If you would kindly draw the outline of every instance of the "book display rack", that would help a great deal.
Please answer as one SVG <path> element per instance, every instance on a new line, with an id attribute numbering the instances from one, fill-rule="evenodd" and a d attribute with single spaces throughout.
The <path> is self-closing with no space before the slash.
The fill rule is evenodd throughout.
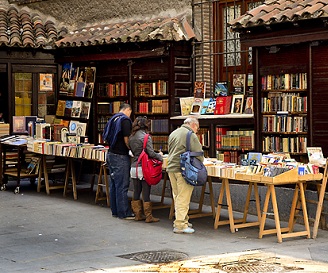
<path id="1" fill-rule="evenodd" d="M 264 152 L 287 152 L 291 154 L 298 155 L 305 154 L 307 146 L 308 124 L 307 116 L 308 106 L 307 98 L 308 94 L 307 89 L 307 73 L 301 72 L 299 73 L 270 74 L 261 76 L 261 95 L 260 99 L 261 109 L 260 118 L 261 122 L 260 126 L 262 150 Z"/>
<path id="2" fill-rule="evenodd" d="M 62 66 L 62 72 L 57 104 L 55 124 L 63 125 L 67 128 L 69 133 L 78 137 L 84 137 L 88 135 L 87 126 L 88 125 L 91 112 L 94 87 L 96 76 L 96 67 L 78 66 L 77 64 L 69 63 L 64 63 Z M 54 126 L 54 135 L 61 135 L 62 129 L 60 126 Z M 64 138 L 59 140 L 64 141 Z"/>

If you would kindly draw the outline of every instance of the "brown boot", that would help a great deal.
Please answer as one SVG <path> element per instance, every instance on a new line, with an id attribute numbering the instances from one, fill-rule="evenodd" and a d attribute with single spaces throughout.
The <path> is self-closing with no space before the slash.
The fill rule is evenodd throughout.
<path id="1" fill-rule="evenodd" d="M 152 212 L 152 203 L 150 202 L 143 202 L 144 211 L 146 218 L 145 222 L 148 223 L 157 222 L 161 219 L 153 217 Z"/>
<path id="2" fill-rule="evenodd" d="M 131 200 L 131 205 L 133 212 L 135 215 L 135 220 L 137 221 L 141 221 L 146 219 L 142 212 L 142 201 L 140 200 L 133 200 L 132 202 Z"/>

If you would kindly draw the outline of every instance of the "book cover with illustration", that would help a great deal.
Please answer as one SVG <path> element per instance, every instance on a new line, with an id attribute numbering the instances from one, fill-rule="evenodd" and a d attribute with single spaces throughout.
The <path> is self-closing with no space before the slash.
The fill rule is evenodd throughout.
<path id="1" fill-rule="evenodd" d="M 65 115 L 66 101 L 64 100 L 58 100 L 56 114 L 56 116 L 63 116 Z"/>
<path id="2" fill-rule="evenodd" d="M 194 99 L 194 97 L 180 97 L 179 100 L 180 100 L 180 104 L 181 114 L 182 116 L 186 116 L 190 114 L 191 110 L 191 107 L 193 103 Z"/>
<path id="3" fill-rule="evenodd" d="M 206 84 L 205 82 L 200 81 L 196 81 L 194 84 L 194 98 L 200 98 L 204 99 L 205 98 Z"/>
<path id="4" fill-rule="evenodd" d="M 206 114 L 214 114 L 216 105 L 216 99 L 214 98 L 210 98 L 210 99 L 206 112 Z"/>
<path id="5" fill-rule="evenodd" d="M 216 82 L 215 85 L 214 94 L 216 97 L 219 96 L 227 96 L 228 94 L 228 83 L 227 81 L 224 81 L 220 82 Z"/>
<path id="6" fill-rule="evenodd" d="M 244 94 L 245 92 L 246 78 L 246 74 L 233 74 L 233 94 Z"/>
<path id="7" fill-rule="evenodd" d="M 72 111 L 73 101 L 71 100 L 66 100 L 65 111 L 65 116 L 69 116 L 70 118 Z"/>
<path id="8" fill-rule="evenodd" d="M 194 99 L 193 103 L 191 107 L 191 111 L 190 114 L 193 115 L 199 115 L 201 112 L 203 100 L 202 98 L 194 98 Z"/>
<path id="9" fill-rule="evenodd" d="M 80 101 L 75 101 L 74 99 L 72 106 L 71 117 L 75 117 L 78 118 L 80 117 L 81 109 L 82 102 Z"/>
<path id="10" fill-rule="evenodd" d="M 322 148 L 320 147 L 307 147 L 307 151 L 309 163 L 315 165 L 319 166 L 323 166 L 326 162 L 326 160 L 323 155 Z"/>
<path id="11" fill-rule="evenodd" d="M 81 109 L 81 111 L 80 118 L 89 119 L 90 112 L 91 106 L 91 102 L 82 102 Z"/>
<path id="12" fill-rule="evenodd" d="M 205 115 L 210 101 L 210 98 L 205 98 L 203 101 L 202 105 L 201 112 L 200 114 L 204 115 L 204 113 Z"/>

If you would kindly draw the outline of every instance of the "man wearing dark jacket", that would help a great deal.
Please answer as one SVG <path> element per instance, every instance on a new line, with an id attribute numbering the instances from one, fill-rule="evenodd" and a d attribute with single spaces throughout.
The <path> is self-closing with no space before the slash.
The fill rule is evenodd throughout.
<path id="1" fill-rule="evenodd" d="M 131 220 L 135 218 L 130 208 L 128 198 L 128 192 L 130 180 L 130 169 L 131 163 L 129 153 L 129 146 L 128 141 L 131 131 L 132 123 L 130 117 L 132 110 L 130 104 L 123 103 L 120 107 L 119 113 L 115 114 L 107 123 L 103 134 L 103 138 L 109 145 L 109 149 L 107 157 L 107 163 L 109 168 L 110 184 L 110 204 L 113 217 L 118 217 L 121 219 L 126 219 Z"/>

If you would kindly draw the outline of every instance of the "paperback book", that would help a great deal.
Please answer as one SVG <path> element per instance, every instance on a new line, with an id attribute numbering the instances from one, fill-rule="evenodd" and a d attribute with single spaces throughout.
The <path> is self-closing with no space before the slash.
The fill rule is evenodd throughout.
<path id="1" fill-rule="evenodd" d="M 228 82 L 224 81 L 225 82 L 216 82 L 215 85 L 214 94 L 216 97 L 221 96 L 227 96 L 228 94 Z"/>

